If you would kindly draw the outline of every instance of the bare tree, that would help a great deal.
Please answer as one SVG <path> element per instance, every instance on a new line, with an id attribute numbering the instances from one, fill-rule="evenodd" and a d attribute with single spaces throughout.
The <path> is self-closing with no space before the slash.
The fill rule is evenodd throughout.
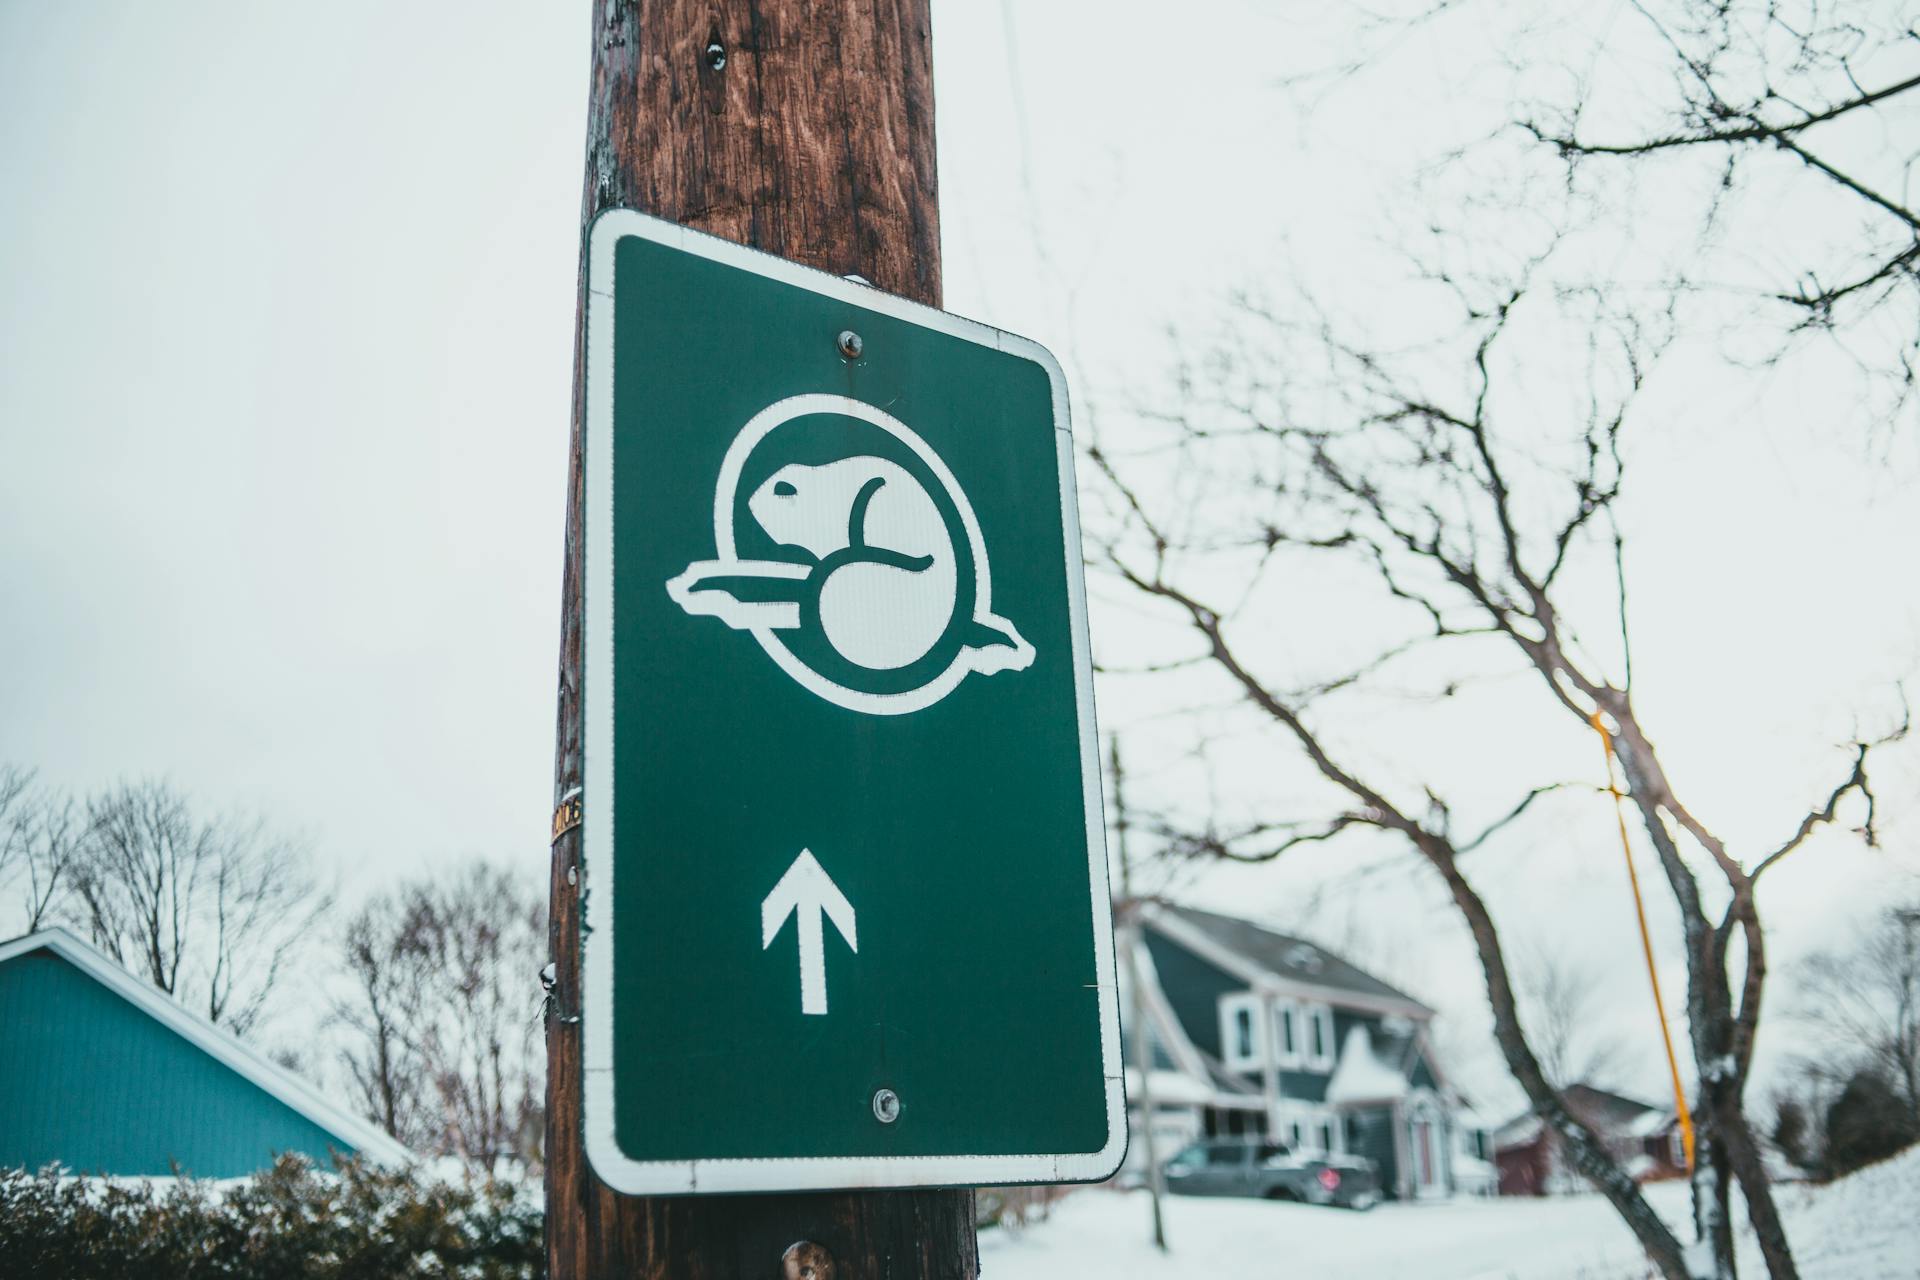
<path id="1" fill-rule="evenodd" d="M 1528 952 L 1519 967 L 1517 995 L 1523 1023 L 1529 1027 L 1545 1077 L 1558 1090 L 1581 1083 L 1606 1087 L 1621 1067 L 1625 1056 L 1622 1044 L 1598 1026 L 1596 1017 L 1601 1007 L 1605 984 L 1603 973 L 1576 954 L 1538 944 Z"/>
<path id="2" fill-rule="evenodd" d="M 352 995 L 334 1000 L 331 1021 L 350 1032 L 351 1042 L 339 1053 L 368 1117 L 402 1141 L 418 1141 L 426 1075 L 406 1037 L 407 1018 L 424 1003 L 421 987 L 430 977 L 416 950 L 408 945 L 403 907 L 393 898 L 382 898 L 361 909 L 348 922 L 343 935 L 347 971 L 353 981 Z"/>
<path id="3" fill-rule="evenodd" d="M 1706 238 L 1718 233 L 1723 203 L 1749 185 L 1775 204 L 1792 198 L 1796 178 L 1834 197 L 1858 216 L 1858 233 L 1849 244 L 1780 245 L 1798 260 L 1794 278 L 1781 281 L 1772 297 L 1792 309 L 1798 328 L 1831 329 L 1851 310 L 1864 313 L 1903 295 L 1911 308 L 1920 279 L 1920 216 L 1905 198 L 1906 176 L 1920 157 L 1920 137 L 1895 131 L 1909 119 L 1900 112 L 1920 95 L 1920 37 L 1911 12 L 1894 5 L 1818 0 L 1636 0 L 1626 19 L 1666 62 L 1665 84 L 1639 77 L 1580 76 L 1566 101 L 1537 104 L 1520 123 L 1530 135 L 1549 146 L 1573 169 L 1655 157 L 1695 157 L 1714 178 L 1701 229 Z M 1642 130 L 1589 123 L 1595 119 L 1646 121 Z M 1874 129 L 1865 139 L 1848 131 L 1861 124 Z M 1901 363 L 1911 386 L 1911 359 Z"/>
<path id="4" fill-rule="evenodd" d="M 55 919 L 71 886 L 71 874 L 84 825 L 72 798 L 39 785 L 32 771 L 13 765 L 0 766 L 0 886 L 18 882 L 21 926 L 24 932 L 34 932 Z"/>
<path id="5" fill-rule="evenodd" d="M 23 871 L 24 878 L 20 900 L 25 930 L 33 932 L 52 922 L 62 914 L 72 890 L 73 873 L 85 830 L 84 818 L 72 796 L 47 792 L 40 795 L 25 815 Z"/>
<path id="6" fill-rule="evenodd" d="M 1798 1018 L 1826 1040 L 1831 1052 L 1820 1067 L 1831 1079 L 1844 1080 L 1864 1068 L 1876 1071 L 1888 1082 L 1916 1119 L 1920 1119 L 1920 902 L 1888 906 L 1853 947 L 1818 954 L 1806 960 L 1799 973 Z"/>
<path id="7" fill-rule="evenodd" d="M 1320 93 L 1350 87 L 1380 93 L 1382 63 L 1413 40 L 1464 39 L 1481 52 L 1475 79 L 1505 85 L 1511 99 L 1505 122 L 1461 145 L 1426 170 L 1417 207 L 1427 228 L 1466 229 L 1491 244 L 1508 243 L 1552 207 L 1554 220 L 1598 232 L 1606 244 L 1589 279 L 1620 294 L 1645 293 L 1657 308 L 1685 298 L 1694 321 L 1738 364 L 1772 366 L 1818 342 L 1823 369 L 1849 362 L 1863 375 L 1862 424 L 1871 432 L 1920 408 L 1920 209 L 1910 195 L 1911 177 L 1920 159 L 1920 25 L 1911 6 L 1872 0 L 1632 0 L 1621 6 L 1502 5 L 1481 0 L 1412 0 L 1409 15 L 1362 7 L 1330 66 L 1281 78 L 1312 110 Z M 1470 194 L 1455 184 L 1471 172 Z"/>
<path id="8" fill-rule="evenodd" d="M 417 1150 L 460 1157 L 475 1167 L 490 1168 L 502 1158 L 538 1161 L 545 1060 L 540 1037 L 540 999 L 533 978 L 545 956 L 545 901 L 537 886 L 497 867 L 475 863 L 450 880 L 421 881 L 369 903 L 351 918 L 344 933 L 352 992 L 334 1002 L 333 1022 L 348 1034 L 340 1055 L 368 1116 Z"/>
<path id="9" fill-rule="evenodd" d="M 332 902 L 311 874 L 303 847 L 271 834 L 259 819 L 196 817 L 186 797 L 163 781 L 121 785 L 88 801 L 86 828 L 71 872 L 79 913 L 94 941 L 158 988 L 202 1009 L 210 1019 L 243 1034 L 256 1023 L 291 957 L 302 947 Z"/>
<path id="10" fill-rule="evenodd" d="M 1766 952 L 1754 890 L 1762 875 L 1855 803 L 1866 839 L 1874 839 L 1867 739 L 1848 746 L 1838 781 L 1775 847 L 1741 857 L 1679 796 L 1633 698 L 1624 539 L 1614 513 L 1627 476 L 1621 445 L 1640 386 L 1671 331 L 1656 318 L 1617 313 L 1593 290 L 1530 285 L 1543 259 L 1499 279 L 1436 278 L 1428 305 L 1451 307 L 1457 326 L 1429 341 L 1385 351 L 1352 340 L 1324 314 L 1302 324 L 1245 303 L 1219 352 L 1176 378 L 1172 402 L 1140 412 L 1155 430 L 1145 446 L 1120 448 L 1098 433 L 1088 455 L 1106 484 L 1111 516 L 1095 533 L 1095 553 L 1118 578 L 1183 625 L 1195 644 L 1147 670 L 1211 670 L 1321 779 L 1323 802 L 1291 786 L 1268 801 L 1276 812 L 1227 830 L 1208 819 L 1186 840 L 1189 850 L 1251 860 L 1373 832 L 1403 841 L 1439 878 L 1470 933 L 1486 978 L 1498 1046 L 1536 1112 L 1560 1135 L 1572 1164 L 1611 1201 L 1663 1276 L 1690 1277 L 1688 1254 L 1590 1127 L 1565 1104 L 1523 1016 L 1506 948 L 1467 864 L 1495 833 L 1529 818 L 1567 779 L 1519 779 L 1510 800 L 1469 829 L 1437 783 L 1440 761 L 1408 765 L 1408 780 L 1381 764 L 1381 743 L 1358 743 L 1341 701 L 1384 686 L 1446 701 L 1483 678 L 1530 679 L 1546 715 L 1606 726 L 1627 781 L 1626 798 L 1655 854 L 1683 926 L 1688 1034 L 1699 1075 L 1700 1160 L 1695 1180 L 1695 1233 L 1710 1246 L 1714 1276 L 1734 1275 L 1729 1194 L 1737 1182 L 1773 1276 L 1793 1276 L 1793 1262 L 1742 1102 L 1766 977 Z M 1330 675 L 1289 672 L 1272 585 L 1303 563 L 1331 561 L 1396 619 L 1392 635 Z M 1583 337 L 1571 376 L 1528 395 L 1525 366 L 1506 350 L 1520 325 Z M 1612 604 L 1594 631 L 1576 627 L 1574 578 L 1611 584 Z"/>
<path id="11" fill-rule="evenodd" d="M 33 782 L 33 771 L 11 764 L 0 765 L 0 880 L 8 875 L 21 855 L 20 846 L 12 836 Z"/>

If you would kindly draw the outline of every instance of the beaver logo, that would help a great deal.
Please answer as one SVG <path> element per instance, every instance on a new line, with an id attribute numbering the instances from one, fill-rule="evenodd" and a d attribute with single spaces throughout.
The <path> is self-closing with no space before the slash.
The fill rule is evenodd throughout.
<path id="1" fill-rule="evenodd" d="M 873 406 L 838 395 L 814 394 L 778 401 L 752 418 L 733 441 L 721 466 L 714 502 L 715 560 L 696 561 L 666 584 L 671 599 L 690 615 L 716 617 L 732 628 L 748 631 L 787 674 L 813 693 L 839 706 L 871 714 L 905 714 L 944 699 L 968 674 L 1018 671 L 1032 664 L 1035 650 L 1010 621 L 992 611 L 987 551 L 972 507 L 942 459 L 909 427 Z"/>

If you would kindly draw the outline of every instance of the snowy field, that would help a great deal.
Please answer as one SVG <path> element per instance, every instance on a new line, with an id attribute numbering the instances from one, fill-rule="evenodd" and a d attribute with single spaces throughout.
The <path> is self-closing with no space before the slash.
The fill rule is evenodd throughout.
<path id="1" fill-rule="evenodd" d="M 1605 1202 L 1593 1195 L 1547 1199 L 1462 1200 L 1426 1205 L 1389 1204 L 1363 1214 L 1298 1205 L 1241 1200 L 1167 1197 L 1168 1255 L 1152 1249 L 1146 1194 L 1089 1189 L 1058 1203 L 1050 1220 L 1019 1230 L 982 1233 L 981 1260 L 984 1280 L 1059 1280 L 1063 1277 L 1099 1276 L 1106 1280 L 1236 1280 L 1240 1277 L 1337 1277 L 1363 1280 L 1626 1280 L 1648 1274 L 1637 1248 Z M 1826 1188 L 1786 1186 L 1776 1191 L 1805 1280 L 1915 1280 L 1920 1277 L 1920 1147 Z M 1648 1189 L 1653 1206 L 1678 1226 L 1690 1211 L 1684 1184 L 1663 1184 Z M 1742 1275 L 1765 1276 L 1764 1268 L 1750 1238 L 1741 1240 Z"/>

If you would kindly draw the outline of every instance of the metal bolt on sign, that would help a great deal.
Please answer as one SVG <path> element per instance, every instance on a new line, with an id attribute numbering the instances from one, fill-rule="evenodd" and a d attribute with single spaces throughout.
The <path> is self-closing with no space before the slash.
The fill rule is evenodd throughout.
<path id="1" fill-rule="evenodd" d="M 891 1124 L 898 1118 L 901 1110 L 901 1103 L 898 1095 L 892 1089 L 882 1087 L 874 1093 L 871 1104 L 874 1116 L 883 1124 Z"/>
<path id="2" fill-rule="evenodd" d="M 860 358 L 863 352 L 864 344 L 860 335 L 852 330 L 844 330 L 838 336 L 838 348 L 842 356 L 849 360 L 856 360 Z"/>

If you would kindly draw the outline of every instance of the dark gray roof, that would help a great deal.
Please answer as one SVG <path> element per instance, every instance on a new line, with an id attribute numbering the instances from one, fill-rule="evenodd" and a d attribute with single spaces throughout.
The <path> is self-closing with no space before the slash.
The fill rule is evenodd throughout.
<path id="1" fill-rule="evenodd" d="M 1566 1088 L 1562 1093 L 1569 1107 L 1604 1134 L 1623 1127 L 1645 1115 L 1660 1110 L 1654 1105 L 1582 1083 L 1577 1083 Z"/>
<path id="2" fill-rule="evenodd" d="M 1575 1083 L 1561 1091 L 1568 1108 L 1604 1136 L 1618 1135 L 1627 1132 L 1629 1126 L 1649 1115 L 1667 1115 L 1666 1111 L 1651 1104 L 1583 1083 Z M 1496 1133 L 1496 1146 L 1514 1145 L 1531 1141 L 1540 1126 L 1530 1108 L 1504 1123 Z"/>
<path id="3" fill-rule="evenodd" d="M 1196 1048 L 1195 1052 L 1208 1072 L 1209 1081 L 1218 1092 L 1230 1095 L 1239 1095 L 1249 1098 L 1258 1098 L 1262 1096 L 1246 1078 L 1226 1068 L 1220 1060 Z"/>
<path id="4" fill-rule="evenodd" d="M 1163 902 L 1159 908 L 1207 935 L 1210 939 L 1271 973 L 1312 985 L 1405 1002 L 1431 1013 L 1429 1007 L 1315 944 L 1264 927 L 1242 919 Z"/>

